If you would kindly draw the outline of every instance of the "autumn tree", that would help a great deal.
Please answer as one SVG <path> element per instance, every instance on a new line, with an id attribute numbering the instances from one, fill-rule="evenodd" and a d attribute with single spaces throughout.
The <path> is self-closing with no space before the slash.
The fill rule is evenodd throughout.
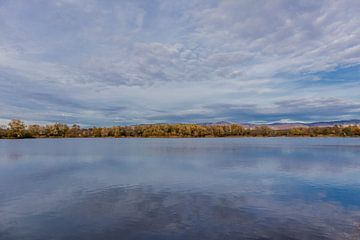
<path id="1" fill-rule="evenodd" d="M 26 129 L 26 125 L 21 121 L 17 119 L 13 119 L 8 125 L 9 127 L 8 132 L 8 136 L 11 138 L 23 138 L 25 137 Z"/>
<path id="2" fill-rule="evenodd" d="M 7 133 L 6 126 L 4 127 L 5 126 L 0 126 L 0 139 L 3 138 L 7 137 Z"/>
<path id="3" fill-rule="evenodd" d="M 266 126 L 260 126 L 256 127 L 251 132 L 253 137 L 254 136 L 272 136 L 273 134 L 273 130 L 270 128 Z"/>
<path id="4" fill-rule="evenodd" d="M 79 125 L 75 124 L 73 124 L 71 128 L 67 131 L 67 135 L 65 136 L 72 137 L 81 137 L 81 129 Z"/>
<path id="5" fill-rule="evenodd" d="M 45 134 L 44 128 L 45 130 L 45 128 L 41 126 L 36 124 L 31 124 L 33 125 L 29 125 L 27 129 L 28 135 L 31 137 L 40 137 Z"/>
<path id="6" fill-rule="evenodd" d="M 89 128 L 83 128 L 75 124 L 70 128 L 65 124 L 56 123 L 44 126 L 35 124 L 27 126 L 22 121 L 14 119 L 8 125 L 8 127 L 0 127 L 0 138 L 49 137 L 215 137 L 242 136 L 246 137 L 251 136 L 257 137 L 258 136 L 270 137 L 283 136 L 312 136 L 310 137 L 325 136 L 360 137 L 360 127 L 355 125 L 345 126 L 320 127 L 298 128 L 274 130 L 265 125 L 252 128 L 245 128 L 238 124 L 226 125 L 210 125 L 206 126 L 197 124 L 154 124 L 131 126 L 97 127 Z"/>

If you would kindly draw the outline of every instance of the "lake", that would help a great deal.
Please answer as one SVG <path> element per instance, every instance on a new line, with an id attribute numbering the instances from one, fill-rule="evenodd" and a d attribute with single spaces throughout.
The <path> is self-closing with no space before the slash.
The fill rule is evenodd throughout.
<path id="1" fill-rule="evenodd" d="M 342 138 L 208 138 L 204 139 L 50 139 L 0 140 L 0 240 L 25 239 L 150 239 L 207 239 L 360 239 L 360 139 Z"/>

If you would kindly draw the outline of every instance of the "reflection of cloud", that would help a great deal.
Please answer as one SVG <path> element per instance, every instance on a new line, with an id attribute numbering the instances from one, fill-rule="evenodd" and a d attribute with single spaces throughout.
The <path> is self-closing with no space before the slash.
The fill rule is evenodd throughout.
<path id="1" fill-rule="evenodd" d="M 57 211 L 52 214 L 53 210 L 41 211 L 22 219 L 17 219 L 17 227 L 8 233 L 11 239 L 28 234 L 27 236 L 40 236 L 45 238 L 50 235 L 62 238 L 66 237 L 103 238 L 111 239 L 117 237 L 128 239 L 138 239 L 152 236 L 159 238 L 164 237 L 194 239 L 202 238 L 211 239 L 227 238 L 231 239 L 240 237 L 246 239 L 260 238 L 265 236 L 270 239 L 288 238 L 295 239 L 312 239 L 319 236 L 325 239 L 339 239 L 345 235 L 350 236 L 356 234 L 356 227 L 353 223 L 353 217 L 339 206 L 320 202 L 291 201 L 287 202 L 280 202 L 261 196 L 221 195 L 192 192 L 179 192 L 168 189 L 159 190 L 153 187 L 119 187 L 103 189 L 95 192 L 75 192 L 65 200 L 58 199 L 53 207 Z M 62 231 L 65 227 L 68 231 Z"/>
<path id="2" fill-rule="evenodd" d="M 26 235 L 47 238 L 51 235 L 66 238 L 75 238 L 79 236 L 90 239 L 104 237 L 108 239 L 126 235 L 128 239 L 146 238 L 150 232 L 158 237 L 170 238 L 176 236 L 183 239 L 198 239 L 200 235 L 208 239 L 251 237 L 275 239 L 284 238 L 313 239 L 320 236 L 324 239 L 345 239 L 356 231 L 356 226 L 360 221 L 359 196 L 359 142 L 355 139 L 251 138 L 247 139 L 58 139 L 47 140 L 43 139 L 17 141 L 0 141 L 0 213 L 0 235 L 10 239 L 16 239 Z M 14 151 L 19 153 L 18 161 L 8 161 Z"/>

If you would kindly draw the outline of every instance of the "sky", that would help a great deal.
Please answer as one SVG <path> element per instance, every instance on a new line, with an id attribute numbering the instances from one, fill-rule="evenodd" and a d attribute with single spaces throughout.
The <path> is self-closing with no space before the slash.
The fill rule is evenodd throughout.
<path id="1" fill-rule="evenodd" d="M 56 122 L 102 126 L 153 123 L 194 123 L 223 121 L 261 123 L 298 121 L 307 122 L 354 119 L 360 119 L 360 0 L 319 0 L 315 1 L 271 0 L 176 0 L 106 0 L 0 0 L 0 120 L 4 122 L 16 118 L 33 123 L 47 123 Z"/>

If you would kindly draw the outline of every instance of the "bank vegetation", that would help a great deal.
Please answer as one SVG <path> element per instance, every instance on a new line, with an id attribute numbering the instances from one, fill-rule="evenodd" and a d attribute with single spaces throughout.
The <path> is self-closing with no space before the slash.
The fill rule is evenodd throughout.
<path id="1" fill-rule="evenodd" d="M 295 128 L 283 130 L 274 130 L 267 126 L 259 126 L 251 128 L 246 128 L 238 124 L 226 125 L 210 125 L 186 124 L 156 124 L 129 126 L 97 127 L 81 127 L 75 124 L 71 126 L 64 124 L 58 123 L 46 125 L 39 125 L 35 124 L 29 125 L 25 125 L 21 120 L 13 120 L 6 126 L 0 127 L 0 138 L 85 138 L 108 137 L 120 138 L 123 137 L 163 137 L 167 138 L 174 137 L 261 137 L 360 137 L 360 127 L 356 126 L 341 126 L 323 127 Z"/>

